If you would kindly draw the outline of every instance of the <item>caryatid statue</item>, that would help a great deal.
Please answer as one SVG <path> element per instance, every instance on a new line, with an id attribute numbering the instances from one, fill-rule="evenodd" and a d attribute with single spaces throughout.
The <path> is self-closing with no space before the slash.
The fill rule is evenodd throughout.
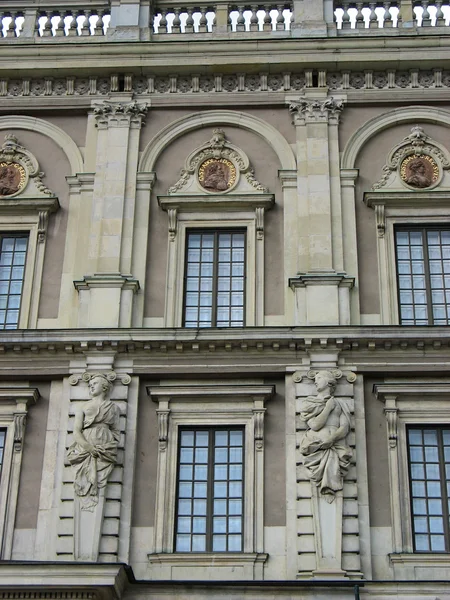
<path id="1" fill-rule="evenodd" d="M 352 451 L 346 442 L 346 438 L 350 430 L 351 419 L 349 408 L 343 401 L 333 396 L 336 386 L 336 377 L 329 371 L 324 370 L 318 372 L 314 379 L 317 392 L 317 396 L 309 396 L 302 400 L 300 408 L 300 417 L 308 426 L 300 445 L 300 451 L 303 456 L 303 463 L 310 479 L 318 488 L 320 493 L 329 503 L 333 502 L 336 492 L 343 489 L 343 478 L 349 468 Z"/>

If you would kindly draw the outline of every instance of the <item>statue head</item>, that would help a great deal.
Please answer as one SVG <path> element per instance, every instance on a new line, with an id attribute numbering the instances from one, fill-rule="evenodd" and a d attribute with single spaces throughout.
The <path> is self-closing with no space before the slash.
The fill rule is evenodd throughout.
<path id="1" fill-rule="evenodd" d="M 330 371 L 322 370 L 317 372 L 314 378 L 315 384 L 318 392 L 320 393 L 328 388 L 330 395 L 333 395 L 335 391 L 337 383 L 336 378 Z"/>
<path id="2" fill-rule="evenodd" d="M 105 395 L 109 395 L 112 389 L 112 385 L 105 375 L 100 373 L 93 373 L 90 378 L 88 384 L 90 392 L 92 397 L 98 396 L 101 391 Z"/>

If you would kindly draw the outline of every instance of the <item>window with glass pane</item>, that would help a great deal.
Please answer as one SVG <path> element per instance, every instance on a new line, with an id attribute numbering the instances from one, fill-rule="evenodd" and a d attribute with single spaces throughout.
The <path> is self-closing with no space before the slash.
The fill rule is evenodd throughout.
<path id="1" fill-rule="evenodd" d="M 28 237 L 21 235 L 10 235 L 2 234 L 0 240 L 0 329 L 15 329 L 18 327 L 24 277 L 25 265 L 28 242 Z"/>
<path id="2" fill-rule="evenodd" d="M 450 227 L 442 228 L 427 227 L 410 229 L 397 229 L 395 233 L 397 260 L 397 270 L 399 295 L 400 323 L 406 325 L 450 325 Z"/>
<path id="3" fill-rule="evenodd" d="M 219 429 L 180 429 L 177 494 L 177 507 L 175 541 L 175 551 L 180 552 L 240 552 L 243 548 L 243 468 L 244 434 L 242 429 Z"/>
<path id="4" fill-rule="evenodd" d="M 233 230 L 187 230 L 184 305 L 184 327 L 235 327 L 244 325 L 245 291 L 245 246 L 246 238 L 245 231 Z"/>
<path id="5" fill-rule="evenodd" d="M 450 478 L 450 428 L 432 427 L 412 428 L 408 428 L 408 445 L 410 478 L 413 524 L 414 549 L 418 552 L 450 552 L 449 525 Z"/>

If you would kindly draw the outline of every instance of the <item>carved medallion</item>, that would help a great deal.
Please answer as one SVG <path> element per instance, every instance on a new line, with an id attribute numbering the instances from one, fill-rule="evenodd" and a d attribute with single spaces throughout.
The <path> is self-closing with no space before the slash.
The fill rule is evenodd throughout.
<path id="1" fill-rule="evenodd" d="M 26 172 L 23 166 L 17 163 L 0 162 L 0 196 L 10 196 L 16 194 L 24 188 L 26 181 Z"/>
<path id="2" fill-rule="evenodd" d="M 439 167 L 432 157 L 425 155 L 412 154 L 403 160 L 400 167 L 400 175 L 403 182 L 414 188 L 426 188 L 431 186 L 439 180 Z"/>
<path id="3" fill-rule="evenodd" d="M 232 162 L 224 158 L 217 159 L 213 158 L 210 158 L 201 163 L 198 173 L 198 178 L 201 185 L 204 189 L 213 192 L 223 192 L 228 190 L 236 183 L 236 169 Z"/>

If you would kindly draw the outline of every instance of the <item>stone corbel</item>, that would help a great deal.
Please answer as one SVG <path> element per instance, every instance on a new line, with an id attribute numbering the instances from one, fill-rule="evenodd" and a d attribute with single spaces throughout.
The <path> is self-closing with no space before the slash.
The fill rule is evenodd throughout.
<path id="1" fill-rule="evenodd" d="M 49 212 L 47 211 L 41 211 L 43 210 L 39 211 L 38 230 L 38 241 L 39 243 L 43 243 L 45 241 L 48 224 L 49 216 Z"/>
<path id="2" fill-rule="evenodd" d="M 384 238 L 386 225 L 385 218 L 385 204 L 376 204 L 375 207 L 376 224 L 377 228 L 377 233 L 379 238 Z"/>
<path id="3" fill-rule="evenodd" d="M 118 379 L 123 385 L 128 386 L 131 382 L 131 378 L 129 374 L 119 374 L 114 371 L 111 371 L 104 375 L 111 384 Z M 81 374 L 72 374 L 69 378 L 69 384 L 73 386 L 77 385 L 81 379 L 82 380 L 87 383 L 97 373 L 93 373 L 85 371 Z"/>
<path id="4" fill-rule="evenodd" d="M 253 409 L 254 421 L 254 431 L 255 447 L 257 451 L 262 451 L 264 444 L 264 419 L 265 409 Z"/>
<path id="5" fill-rule="evenodd" d="M 25 411 L 20 413 L 14 413 L 14 452 L 22 452 L 23 440 L 25 431 L 26 419 L 26 415 Z"/>
<path id="6" fill-rule="evenodd" d="M 165 451 L 167 447 L 168 437 L 168 423 L 170 411 L 169 409 L 157 409 L 158 421 L 158 435 L 159 447 L 160 451 Z"/>
<path id="7" fill-rule="evenodd" d="M 174 242 L 176 237 L 177 231 L 177 208 L 169 208 L 167 211 L 168 215 L 168 219 L 169 241 Z"/>
<path id="8" fill-rule="evenodd" d="M 397 396 L 393 395 L 385 396 L 385 402 L 386 402 L 384 410 L 387 422 L 388 433 L 389 447 L 392 449 L 396 448 L 397 444 L 398 434 L 398 408 L 396 404 Z"/>
<path id="9" fill-rule="evenodd" d="M 264 207 L 256 207 L 255 211 L 256 221 L 256 234 L 257 240 L 263 240 L 264 236 L 264 213 L 265 211 Z"/>

